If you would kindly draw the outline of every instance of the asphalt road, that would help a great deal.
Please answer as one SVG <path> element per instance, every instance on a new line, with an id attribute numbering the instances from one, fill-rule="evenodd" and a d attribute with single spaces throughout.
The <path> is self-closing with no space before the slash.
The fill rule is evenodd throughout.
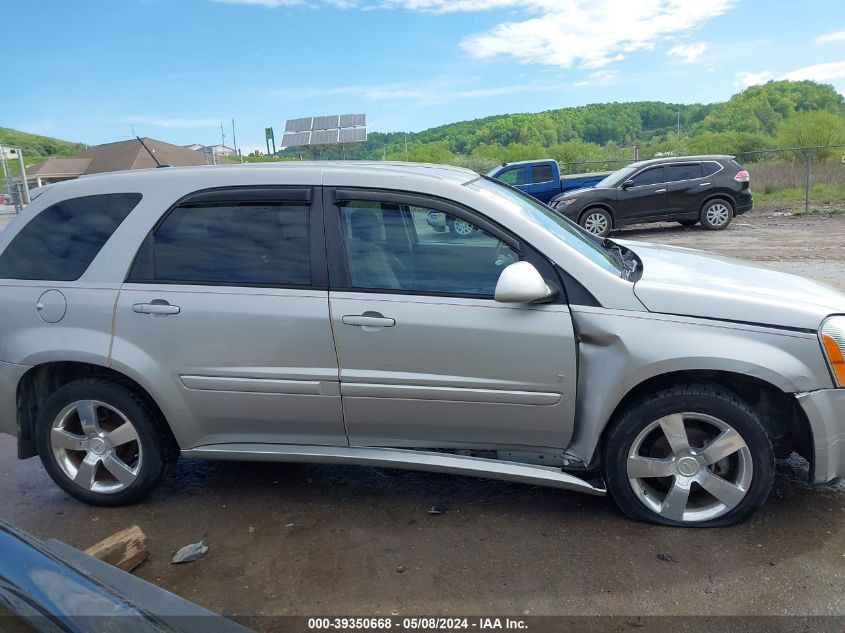
<path id="1" fill-rule="evenodd" d="M 0 518 L 42 537 L 53 537 L 82 548 L 134 523 L 140 525 L 150 539 L 151 557 L 136 574 L 215 611 L 237 617 L 276 614 L 388 614 L 645 615 L 650 614 L 845 615 L 845 487 L 808 488 L 805 467 L 797 460 L 779 463 L 775 490 L 761 512 L 741 526 L 708 530 L 671 529 L 630 522 L 607 499 L 530 486 L 434 474 L 336 466 L 181 462 L 172 477 L 146 501 L 134 507 L 113 509 L 91 508 L 69 498 L 51 483 L 37 460 L 16 461 L 13 438 L 0 435 Z M 680 244 L 746 257 L 845 287 L 845 218 L 792 218 L 762 213 L 739 219 L 732 228 L 719 234 L 667 225 L 622 232 L 619 237 Z M 198 563 L 169 565 L 170 553 L 207 535 L 210 554 Z M 446 511 L 431 515 L 433 506 Z"/>

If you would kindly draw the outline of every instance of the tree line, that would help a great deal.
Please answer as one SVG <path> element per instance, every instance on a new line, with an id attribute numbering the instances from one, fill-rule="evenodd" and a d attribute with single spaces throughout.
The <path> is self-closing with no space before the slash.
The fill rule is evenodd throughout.
<path id="1" fill-rule="evenodd" d="M 696 154 L 719 153 L 743 154 L 746 161 L 755 157 L 747 153 L 773 148 L 818 145 L 845 144 L 845 98 L 830 85 L 807 81 L 771 81 L 766 84 L 750 87 L 721 103 L 707 104 L 679 104 L 654 101 L 594 104 L 532 113 L 499 115 L 449 124 L 414 133 L 370 133 L 367 142 L 345 148 L 346 159 L 403 160 L 463 165 L 482 170 L 502 162 L 552 157 L 562 163 L 632 159 L 635 144 L 642 159 L 671 153 Z M 321 158 L 340 158 L 340 153 L 335 147 L 322 150 Z M 820 149 L 812 155 L 813 160 L 825 160 L 831 152 Z M 295 157 L 299 152 L 292 149 L 282 152 L 282 156 Z"/>

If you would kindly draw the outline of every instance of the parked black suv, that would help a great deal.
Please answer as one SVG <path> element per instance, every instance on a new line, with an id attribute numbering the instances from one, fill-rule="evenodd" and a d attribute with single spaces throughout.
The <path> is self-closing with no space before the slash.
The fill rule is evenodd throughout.
<path id="1" fill-rule="evenodd" d="M 730 156 L 715 155 L 663 158 L 636 162 L 613 173 L 591 188 L 576 190 L 553 198 L 549 203 L 551 207 L 596 235 L 605 236 L 613 229 L 626 225 L 666 221 L 677 221 L 684 225 L 693 225 L 699 222 L 707 229 L 719 230 L 728 226 L 734 216 L 752 210 L 752 195 L 750 189 L 750 175 Z"/>

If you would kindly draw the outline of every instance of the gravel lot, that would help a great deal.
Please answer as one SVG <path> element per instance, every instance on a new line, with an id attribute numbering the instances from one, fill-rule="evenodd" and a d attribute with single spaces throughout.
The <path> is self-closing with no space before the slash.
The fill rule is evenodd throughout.
<path id="1" fill-rule="evenodd" d="M 151 558 L 136 574 L 217 612 L 241 617 L 263 614 L 419 614 L 644 615 L 648 614 L 845 615 L 845 486 L 812 489 L 802 482 L 807 474 L 799 460 L 779 463 L 776 487 L 764 510 L 742 526 L 712 530 L 669 529 L 634 523 L 621 516 L 609 499 L 522 485 L 432 474 L 327 466 L 181 462 L 175 474 L 146 502 L 131 508 L 97 509 L 72 501 L 50 482 L 37 460 L 16 461 L 14 442 L 8 435 L 0 438 L 0 518 L 43 537 L 54 537 L 83 548 L 133 523 L 140 525 L 150 538 Z M 845 292 L 845 217 L 792 217 L 760 211 L 739 218 L 726 232 L 714 233 L 667 224 L 622 231 L 619 237 L 681 245 L 742 257 L 830 283 Z M 190 565 L 169 566 L 171 552 L 206 535 L 210 541 L 210 556 Z M 434 505 L 449 510 L 441 514 L 428 513 Z"/>

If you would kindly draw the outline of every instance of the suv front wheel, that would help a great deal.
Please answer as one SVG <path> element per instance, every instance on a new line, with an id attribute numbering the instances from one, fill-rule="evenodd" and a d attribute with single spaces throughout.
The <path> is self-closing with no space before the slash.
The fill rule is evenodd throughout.
<path id="1" fill-rule="evenodd" d="M 604 446 L 603 468 L 609 490 L 620 509 L 631 518 L 671 526 L 713 527 L 736 524 L 748 518 L 763 504 L 772 486 L 774 475 L 774 452 L 769 436 L 754 412 L 733 393 L 717 386 L 695 385 L 680 385 L 660 391 L 633 404 L 609 430 Z"/>
<path id="2" fill-rule="evenodd" d="M 171 449 L 171 441 L 164 429 L 161 417 L 146 400 L 124 385 L 104 379 L 92 378 L 69 383 L 56 390 L 45 402 L 36 421 L 36 438 L 40 459 L 54 482 L 73 497 L 92 505 L 115 506 L 129 504 L 139 500 L 157 485 L 175 459 L 176 453 Z"/>

